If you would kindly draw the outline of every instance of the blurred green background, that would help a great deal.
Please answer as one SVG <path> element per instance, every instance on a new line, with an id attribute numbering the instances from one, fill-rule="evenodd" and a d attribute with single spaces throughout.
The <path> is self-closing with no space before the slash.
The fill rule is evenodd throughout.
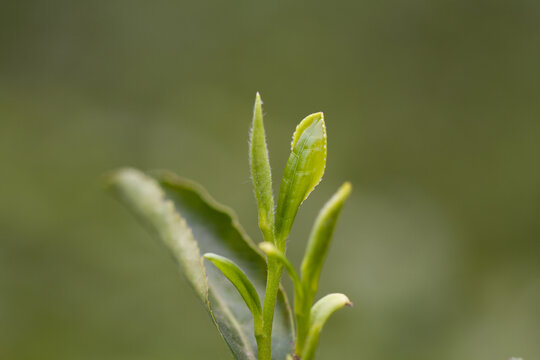
<path id="1" fill-rule="evenodd" d="M 255 203 L 249 178 L 247 142 L 255 91 L 262 91 L 276 189 L 288 154 L 291 135 L 297 123 L 308 113 L 324 110 L 330 139 L 326 177 L 302 208 L 290 239 L 290 257 L 298 265 L 315 214 L 342 181 L 350 180 L 356 188 L 342 215 L 322 278 L 321 294 L 335 290 L 349 294 L 356 307 L 336 314 L 323 333 L 318 359 L 449 359 L 500 360 L 517 354 L 528 360 L 540 359 L 540 2 L 531 0 L 503 1 L 431 0 L 335 1 L 132 1 L 2 0 L 0 12 L 0 359 L 105 359 L 231 359 L 228 350 L 165 249 L 100 187 L 103 173 L 126 164 L 144 169 L 167 168 L 204 184 L 215 198 L 235 209 L 248 232 L 259 242 Z"/>

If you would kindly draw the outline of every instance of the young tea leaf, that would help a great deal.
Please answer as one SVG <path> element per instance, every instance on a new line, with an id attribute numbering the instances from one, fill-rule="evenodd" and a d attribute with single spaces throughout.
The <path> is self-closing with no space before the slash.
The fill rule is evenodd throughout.
<path id="1" fill-rule="evenodd" d="M 231 210 L 219 204 L 209 196 L 205 190 L 192 182 L 181 179 L 170 173 L 161 173 L 150 176 L 133 169 L 121 169 L 111 176 L 110 185 L 123 203 L 132 210 L 153 230 L 169 249 L 182 270 L 211 315 L 218 329 L 236 358 L 240 360 L 257 360 L 257 347 L 254 332 L 253 316 L 247 306 L 238 306 L 240 299 L 237 289 L 229 282 L 224 280 L 219 270 L 213 266 L 205 267 L 200 253 L 210 252 L 222 254 L 233 261 L 246 271 L 260 297 L 264 294 L 266 279 L 266 263 L 264 258 L 240 226 Z M 273 336 L 273 351 L 277 358 L 285 358 L 290 352 L 294 333 L 289 305 L 284 292 L 279 290 Z"/>
<path id="2" fill-rule="evenodd" d="M 313 360 L 322 329 L 330 316 L 339 309 L 345 306 L 353 306 L 348 297 L 342 294 L 336 293 L 327 295 L 321 299 L 312 307 L 311 314 L 311 323 L 306 345 L 301 357 L 302 360 Z"/>
<path id="3" fill-rule="evenodd" d="M 341 210 L 352 189 L 351 183 L 345 182 L 324 206 L 320 212 L 316 220 L 309 239 L 304 257 L 301 265 L 302 281 L 309 298 L 313 299 L 317 290 L 320 274 L 329 246 L 335 226 Z"/>
<path id="4" fill-rule="evenodd" d="M 295 312 L 297 327 L 297 333 L 296 352 L 301 353 L 303 349 L 308 333 L 310 321 L 310 310 L 317 291 L 320 274 L 329 246 L 336 223 L 343 205 L 350 194 L 351 190 L 351 183 L 345 182 L 325 205 L 320 212 L 316 220 L 310 236 L 301 267 L 302 281 L 302 286 L 304 293 L 303 298 L 299 301 L 295 301 Z"/>
<path id="5" fill-rule="evenodd" d="M 258 205 L 259 222 L 259 226 L 263 234 L 265 241 L 273 242 L 274 212 L 274 204 L 272 188 L 271 172 L 263 122 L 262 101 L 259 93 L 257 93 L 254 107 L 253 122 L 251 133 L 250 150 L 250 163 L 252 180 Z"/>
<path id="6" fill-rule="evenodd" d="M 262 306 L 257 291 L 244 272 L 232 261 L 224 257 L 211 253 L 206 253 L 204 257 L 212 262 L 231 282 L 235 286 L 253 315 L 254 319 L 254 332 L 256 337 L 262 334 Z"/>
<path id="7" fill-rule="evenodd" d="M 285 251 L 285 241 L 289 234 L 299 207 L 320 181 L 324 173 L 326 162 L 327 144 L 326 131 L 323 114 L 316 113 L 305 117 L 296 128 L 291 145 L 291 153 L 287 162 L 281 183 L 275 219 L 275 244 L 281 251 Z"/>

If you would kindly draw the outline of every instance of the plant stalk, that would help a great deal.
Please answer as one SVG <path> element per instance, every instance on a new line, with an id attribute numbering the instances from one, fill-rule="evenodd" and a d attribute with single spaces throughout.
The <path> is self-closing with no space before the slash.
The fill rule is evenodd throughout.
<path id="1" fill-rule="evenodd" d="M 263 309 L 263 333 L 260 342 L 258 339 L 258 360 L 271 360 L 271 350 L 272 330 L 274 314 L 277 296 L 279 290 L 281 277 L 283 270 L 283 265 L 274 259 L 268 257 L 268 266 L 267 281 Z"/>
<path id="2" fill-rule="evenodd" d="M 297 330 L 297 334 L 295 348 L 295 355 L 299 358 L 302 354 L 307 337 L 309 329 L 310 321 L 310 304 L 314 300 L 308 296 L 307 291 L 304 291 L 302 298 L 296 299 L 295 306 L 295 313 Z"/>

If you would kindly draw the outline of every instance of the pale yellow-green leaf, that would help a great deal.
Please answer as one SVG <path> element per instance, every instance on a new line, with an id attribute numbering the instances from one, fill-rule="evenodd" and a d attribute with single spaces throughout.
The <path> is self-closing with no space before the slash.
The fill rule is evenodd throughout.
<path id="1" fill-rule="evenodd" d="M 319 213 L 312 230 L 301 266 L 303 297 L 300 301 L 295 301 L 295 314 L 297 326 L 297 339 L 296 348 L 297 352 L 301 352 L 304 346 L 306 340 L 310 322 L 310 310 L 317 291 L 320 274 L 326 257 L 336 223 L 344 203 L 350 194 L 352 188 L 350 183 L 345 182 L 325 205 Z"/>
<path id="2" fill-rule="evenodd" d="M 329 318 L 335 311 L 346 306 L 353 306 L 348 297 L 343 294 L 335 293 L 327 295 L 318 301 L 311 309 L 311 322 L 305 349 L 304 350 L 301 357 L 302 360 L 313 360 L 322 329 Z"/>
<path id="3" fill-rule="evenodd" d="M 250 159 L 251 175 L 258 206 L 259 225 L 265 241 L 273 242 L 274 212 L 274 204 L 272 188 L 271 170 L 270 165 L 263 121 L 262 101 L 259 93 L 257 93 L 254 107 L 253 120 L 250 143 Z"/>
<path id="4" fill-rule="evenodd" d="M 349 182 L 345 182 L 324 206 L 320 212 L 316 220 L 309 238 L 307 246 L 301 267 L 302 281 L 306 290 L 310 296 L 314 296 L 317 290 L 320 274 L 329 246 L 336 223 L 344 203 L 351 193 L 352 187 Z"/>
<path id="5" fill-rule="evenodd" d="M 320 181 L 324 173 L 326 162 L 327 144 L 326 129 L 323 114 L 319 112 L 308 116 L 298 125 L 294 134 L 291 146 L 291 153 L 287 162 L 281 183 L 275 218 L 275 244 L 281 251 L 285 251 L 285 241 L 289 234 L 299 207 Z"/>

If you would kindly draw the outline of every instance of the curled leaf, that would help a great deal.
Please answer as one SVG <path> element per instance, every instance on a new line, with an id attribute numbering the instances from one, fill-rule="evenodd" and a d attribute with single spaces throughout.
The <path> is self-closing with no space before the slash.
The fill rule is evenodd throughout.
<path id="1" fill-rule="evenodd" d="M 281 183 L 275 219 L 275 245 L 284 252 L 286 239 L 289 234 L 299 207 L 320 181 L 324 173 L 326 162 L 327 144 L 326 131 L 323 113 L 319 112 L 308 116 L 301 121 L 294 134 L 291 146 L 291 153 L 287 162 Z"/>
<path id="2" fill-rule="evenodd" d="M 305 348 L 301 356 L 302 360 L 313 360 L 322 329 L 329 318 L 335 311 L 345 306 L 353 306 L 348 297 L 343 294 L 335 293 L 327 295 L 321 299 L 312 307 L 311 314 L 311 323 Z"/>
<path id="3" fill-rule="evenodd" d="M 244 300 L 247 306 L 253 315 L 254 319 L 254 328 L 256 336 L 262 334 L 262 306 L 259 297 L 255 288 L 244 272 L 232 261 L 222 256 L 211 253 L 206 253 L 204 257 L 212 262 L 231 282 L 236 288 Z"/>
<path id="4" fill-rule="evenodd" d="M 257 201 L 259 218 L 259 226 L 263 234 L 265 241 L 273 242 L 274 212 L 274 204 L 272 188 L 271 171 L 263 121 L 262 105 L 262 101 L 259 93 L 257 93 L 254 107 L 253 122 L 251 133 L 250 146 L 250 159 L 251 175 L 254 189 Z"/>

